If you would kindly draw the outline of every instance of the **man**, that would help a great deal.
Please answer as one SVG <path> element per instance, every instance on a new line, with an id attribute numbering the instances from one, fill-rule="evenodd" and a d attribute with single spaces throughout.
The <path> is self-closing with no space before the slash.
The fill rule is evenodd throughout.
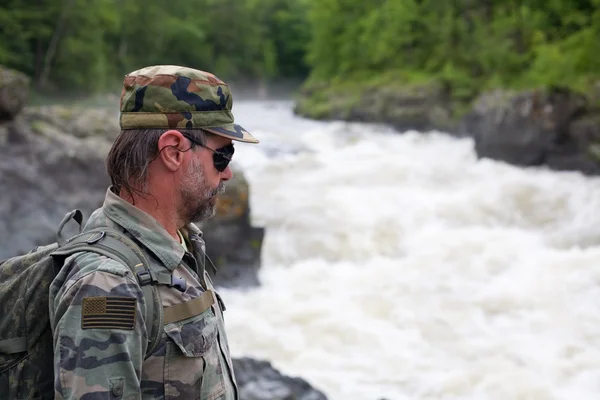
<path id="1" fill-rule="evenodd" d="M 94 253 L 78 253 L 67 259 L 65 265 L 50 287 L 50 310 L 55 352 L 55 399 L 238 399 L 238 394 L 223 321 L 223 302 L 215 292 L 205 268 L 203 235 L 193 223 L 213 216 L 218 195 L 233 174 L 228 165 L 234 152 L 232 140 L 254 143 L 259 142 L 233 120 L 232 97 L 229 86 L 210 73 L 178 66 L 152 66 L 127 74 L 121 94 L 120 122 L 122 130 L 107 156 L 107 170 L 112 182 L 102 207 L 91 215 L 84 229 L 106 227 L 122 232 L 136 243 L 149 263 L 148 274 L 133 274 L 126 265 Z M 145 311 L 152 300 L 143 294 L 142 282 L 152 276 L 164 311 L 164 320 L 157 340 L 152 344 Z"/>

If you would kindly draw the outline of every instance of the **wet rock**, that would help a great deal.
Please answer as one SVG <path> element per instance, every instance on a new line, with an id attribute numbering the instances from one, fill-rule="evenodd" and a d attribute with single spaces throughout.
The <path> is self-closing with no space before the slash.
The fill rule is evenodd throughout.
<path id="1" fill-rule="evenodd" d="M 358 122 L 365 122 L 384 123 L 392 126 L 400 131 L 413 130 L 419 130 L 423 131 L 437 129 L 450 132 L 455 130 L 455 123 L 452 117 L 448 95 L 442 85 L 434 81 L 426 83 L 410 84 L 397 83 L 373 85 L 366 84 L 346 87 L 333 87 L 321 84 L 310 85 L 303 88 L 294 108 L 295 113 L 309 118 L 325 120 L 344 120 Z"/>
<path id="2" fill-rule="evenodd" d="M 29 96 L 29 87 L 30 81 L 27 76 L 17 71 L 0 66 L 0 121 L 9 121 L 15 118 L 25 105 Z"/>
<path id="3" fill-rule="evenodd" d="M 445 106 L 444 94 L 442 88 L 434 83 L 414 85 L 405 85 L 398 88 L 393 86 L 383 87 L 377 90 L 368 90 L 361 96 L 359 101 L 350 111 L 350 119 L 358 121 L 373 122 L 383 121 L 391 125 L 400 131 L 411 130 L 426 130 L 447 127 L 450 115 Z"/>
<path id="4" fill-rule="evenodd" d="M 49 243 L 54 241 L 57 226 L 64 214 L 75 208 L 81 209 L 85 215 L 90 215 L 91 211 L 101 205 L 108 182 L 104 168 L 103 155 L 108 149 L 109 143 L 96 140 L 81 140 L 66 134 L 52 126 L 39 125 L 18 116 L 14 121 L 0 126 L 0 217 L 0 243 L 0 260 L 31 250 L 35 246 Z"/>
<path id="5" fill-rule="evenodd" d="M 556 170 L 576 170 L 588 175 L 596 175 L 600 174 L 600 112 L 591 112 L 573 120 L 569 123 L 566 140 L 560 145 L 550 149 L 548 153 L 546 162 L 549 167 Z"/>
<path id="6" fill-rule="evenodd" d="M 521 166 L 538 166 L 545 165 L 558 170 L 576 170 L 589 174 L 600 173 L 600 166 L 594 158 L 594 149 L 598 140 L 599 121 L 588 100 L 583 94 L 560 88 L 516 92 L 497 90 L 483 94 L 474 102 L 472 110 L 463 118 L 461 125 L 461 134 L 473 137 L 478 156 L 502 161 Z"/>
<path id="7" fill-rule="evenodd" d="M 117 137 L 120 132 L 118 120 L 118 109 L 102 108 L 94 108 L 72 107 L 61 105 L 53 105 L 51 106 L 28 107 L 23 110 L 23 115 L 26 120 L 33 121 L 35 124 L 49 126 L 78 138 L 86 138 L 94 136 L 104 138 L 112 142 Z"/>
<path id="8" fill-rule="evenodd" d="M 211 272 L 211 277 L 216 285 L 228 287 L 237 286 L 249 287 L 258 285 L 258 270 L 260 266 L 261 251 L 264 234 L 264 229 L 252 226 L 250 218 L 250 207 L 249 203 L 250 189 L 243 173 L 236 164 L 230 164 L 233 171 L 233 178 L 226 183 L 226 192 L 218 197 L 216 216 L 201 225 L 211 260 L 218 270 L 215 274 Z"/>
<path id="9" fill-rule="evenodd" d="M 269 362 L 245 358 L 234 359 L 234 367 L 236 378 L 239 388 L 241 400 L 327 400 L 326 396 L 303 379 L 295 377 L 290 377 L 283 375 L 273 367 Z"/>

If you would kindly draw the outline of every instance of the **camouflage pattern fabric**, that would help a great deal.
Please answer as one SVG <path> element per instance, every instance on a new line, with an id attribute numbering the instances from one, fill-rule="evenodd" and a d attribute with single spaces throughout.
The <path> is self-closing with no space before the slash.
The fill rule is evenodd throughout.
<path id="1" fill-rule="evenodd" d="M 187 285 L 184 291 L 164 285 L 158 287 L 165 312 L 192 304 L 201 297 L 213 296 L 210 306 L 193 316 L 178 320 L 173 318 L 165 324 L 159 344 L 153 353 L 144 358 L 148 343 L 145 321 L 145 300 L 137 280 L 128 267 L 105 257 L 90 253 L 79 253 L 70 257 L 50 287 L 50 321 L 53 331 L 55 361 L 55 399 L 219 399 L 230 400 L 239 399 L 223 321 L 222 305 L 204 268 L 204 243 L 197 227 L 191 224 L 185 228 L 185 235 L 191 252 L 187 252 L 150 216 L 121 199 L 109 189 L 103 207 L 95 211 L 87 222 L 85 230 L 103 226 L 125 232 L 140 245 L 154 272 L 169 272 L 184 279 Z"/>
<path id="2" fill-rule="evenodd" d="M 233 140 L 258 144 L 258 140 L 242 127 L 234 122 L 234 117 L 232 113 L 233 97 L 229 86 L 211 73 L 181 66 L 161 65 L 147 67 L 130 73 L 125 76 L 121 95 L 120 116 L 121 129 L 159 128 L 170 129 L 202 129 Z"/>
<path id="3" fill-rule="evenodd" d="M 40 248 L 27 254 L 7 260 L 0 265 L 0 342 L 14 337 L 27 337 L 26 352 L 15 349 L 6 353 L 0 349 L 0 398 L 25 400 L 42 399 L 51 399 L 53 393 L 52 386 L 53 380 L 52 365 L 52 336 L 49 328 L 48 311 L 48 289 L 55 276 L 53 260 L 49 254 L 57 248 L 55 244 Z"/>

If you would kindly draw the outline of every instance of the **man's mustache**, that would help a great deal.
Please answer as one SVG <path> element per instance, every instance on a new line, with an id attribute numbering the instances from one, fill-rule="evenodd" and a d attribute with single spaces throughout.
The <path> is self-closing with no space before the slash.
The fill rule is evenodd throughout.
<path id="1" fill-rule="evenodd" d="M 220 183 L 211 193 L 211 197 L 213 197 L 224 193 L 226 189 L 225 184 L 224 182 L 220 182 Z"/>

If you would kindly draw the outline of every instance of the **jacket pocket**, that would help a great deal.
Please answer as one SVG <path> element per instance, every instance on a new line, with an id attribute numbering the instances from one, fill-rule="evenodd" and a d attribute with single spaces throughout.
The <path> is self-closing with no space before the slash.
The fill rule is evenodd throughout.
<path id="1" fill-rule="evenodd" d="M 221 361 L 219 357 L 218 332 L 219 334 L 217 319 L 210 307 L 198 315 L 166 324 L 164 330 L 168 338 L 167 343 L 165 365 L 165 399 L 206 399 L 215 400 L 224 394 L 225 390 Z"/>

